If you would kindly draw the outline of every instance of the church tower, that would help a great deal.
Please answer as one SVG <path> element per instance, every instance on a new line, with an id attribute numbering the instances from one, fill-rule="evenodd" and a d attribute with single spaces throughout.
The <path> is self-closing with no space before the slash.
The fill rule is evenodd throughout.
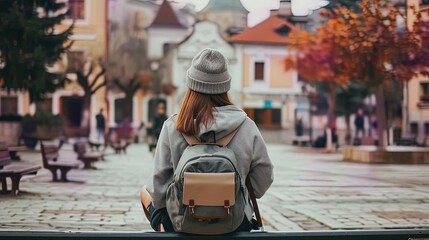
<path id="1" fill-rule="evenodd" d="M 248 12 L 246 8 L 242 5 L 240 0 L 210 0 L 206 7 L 199 12 L 199 18 L 201 21 L 206 20 L 214 22 L 219 25 L 219 30 L 223 38 L 227 39 L 227 38 L 240 32 L 247 27 L 247 18 Z"/>

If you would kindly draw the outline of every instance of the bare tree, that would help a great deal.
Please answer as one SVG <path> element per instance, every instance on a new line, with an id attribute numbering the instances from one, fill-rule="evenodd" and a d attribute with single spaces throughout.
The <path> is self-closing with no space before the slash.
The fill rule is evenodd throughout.
<path id="1" fill-rule="evenodd" d="M 73 72 L 75 73 L 77 78 L 76 80 L 77 82 L 84 92 L 83 103 L 81 127 L 84 131 L 83 134 L 87 136 L 89 135 L 90 118 L 91 114 L 91 99 L 93 95 L 103 87 L 107 86 L 107 81 L 105 77 L 104 78 L 106 70 L 104 66 L 93 61 L 80 61 L 79 67 L 75 68 Z"/>

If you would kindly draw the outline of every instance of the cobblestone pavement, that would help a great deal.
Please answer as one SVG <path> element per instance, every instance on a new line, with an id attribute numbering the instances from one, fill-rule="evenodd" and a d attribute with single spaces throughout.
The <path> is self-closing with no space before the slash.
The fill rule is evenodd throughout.
<path id="1" fill-rule="evenodd" d="M 372 165 L 342 162 L 340 153 L 326 154 L 306 148 L 270 144 L 267 148 L 275 166 L 275 181 L 266 195 L 259 202 L 266 230 L 288 231 L 342 229 L 429 228 L 429 166 L 419 165 Z M 52 183 L 50 173 L 46 170 L 42 170 L 35 176 L 24 177 L 21 184 L 21 192 L 19 196 L 0 195 L 0 230 L 109 231 L 150 231 L 148 221 L 144 218 L 138 195 L 139 189 L 147 180 L 152 168 L 152 158 L 147 145 L 139 144 L 130 146 L 127 154 L 118 155 L 112 154 L 106 157 L 106 161 L 96 163 L 97 170 L 72 170 L 68 176 L 74 182 L 64 183 Z M 13 164 L 41 163 L 40 153 L 36 152 L 20 152 L 22 160 Z M 76 159 L 71 146 L 66 144 L 60 152 L 63 159 Z"/>

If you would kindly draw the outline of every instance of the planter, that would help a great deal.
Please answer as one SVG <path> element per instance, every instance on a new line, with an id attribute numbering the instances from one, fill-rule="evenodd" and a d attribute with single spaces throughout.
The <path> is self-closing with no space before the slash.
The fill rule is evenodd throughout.
<path id="1" fill-rule="evenodd" d="M 9 146 L 14 146 L 19 145 L 20 138 L 21 134 L 21 130 L 20 123 L 18 122 L 0 122 L 0 141 L 4 142 Z"/>
<path id="2" fill-rule="evenodd" d="M 23 139 L 25 146 L 31 149 L 35 149 L 36 146 L 38 142 L 38 139 L 35 137 L 23 137 Z"/>
<path id="3" fill-rule="evenodd" d="M 343 161 L 349 161 L 365 163 L 376 164 L 429 164 L 429 148 L 416 147 L 396 146 L 389 146 L 383 149 L 379 149 L 375 146 L 361 146 L 359 147 L 346 147 L 343 151 Z"/>
<path id="4" fill-rule="evenodd" d="M 61 126 L 56 126 L 42 125 L 38 125 L 37 128 L 36 133 L 36 137 L 40 140 L 52 140 L 58 138 L 60 136 L 62 128 Z"/>
<path id="5" fill-rule="evenodd" d="M 21 122 L 22 134 L 23 138 L 27 138 L 29 145 L 34 143 L 33 139 L 44 140 L 52 140 L 57 138 L 61 136 L 62 130 L 62 120 L 60 117 L 47 112 L 40 112 L 36 112 L 35 116 L 28 115 L 24 116 Z"/>

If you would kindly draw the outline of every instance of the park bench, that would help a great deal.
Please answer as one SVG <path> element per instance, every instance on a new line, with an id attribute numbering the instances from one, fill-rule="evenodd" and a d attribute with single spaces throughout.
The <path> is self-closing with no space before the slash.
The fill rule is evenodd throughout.
<path id="1" fill-rule="evenodd" d="M 8 146 L 8 149 L 12 160 L 21 160 L 20 156 L 17 153 L 21 151 L 26 151 L 27 149 L 27 147 L 26 146 L 18 145 L 20 146 L 16 145 L 18 146 Z"/>
<path id="2" fill-rule="evenodd" d="M 308 136 L 294 136 L 292 140 L 292 143 L 293 145 L 304 146 L 310 145 L 310 137 Z"/>
<path id="3" fill-rule="evenodd" d="M 67 177 L 67 173 L 72 169 L 78 168 L 81 165 L 77 162 L 70 162 L 60 161 L 58 160 L 59 156 L 59 154 L 57 146 L 51 145 L 47 145 L 43 143 L 41 143 L 41 150 L 43 166 L 46 169 L 50 170 L 52 174 L 53 180 L 55 182 L 59 181 L 66 182 L 68 181 Z M 61 174 L 59 180 L 57 173 L 59 169 Z"/>
<path id="4" fill-rule="evenodd" d="M 123 140 L 119 140 L 121 141 L 108 141 L 108 145 L 113 149 L 116 154 L 119 154 L 123 152 L 125 154 L 126 154 L 126 150 L 127 148 L 130 144 L 130 142 Z"/>
<path id="5" fill-rule="evenodd" d="M 413 146 L 417 145 L 418 127 L 418 123 L 416 122 L 411 122 L 410 125 L 410 133 L 405 133 L 401 131 L 399 134 L 400 134 L 400 138 L 397 144 L 401 146 Z"/>
<path id="6" fill-rule="evenodd" d="M 0 144 L 0 179 L 2 183 L 2 193 L 7 193 L 7 178 L 11 178 L 11 194 L 16 196 L 19 192 L 19 186 L 21 178 L 25 175 L 36 175 L 41 166 L 35 166 L 11 165 L 11 158 L 9 153 L 8 148 L 5 144 Z"/>
<path id="7" fill-rule="evenodd" d="M 98 151 L 102 145 L 103 146 L 105 147 L 100 151 L 103 152 L 104 152 L 109 145 L 112 148 L 116 154 L 123 153 L 121 152 L 126 153 L 126 150 L 130 143 L 126 141 L 122 141 L 116 142 L 111 140 L 107 140 L 106 138 L 105 142 L 106 142 L 105 144 L 90 142 L 92 141 L 88 141 L 91 151 L 97 150 Z"/>
<path id="8" fill-rule="evenodd" d="M 94 165 L 93 167 L 93 162 L 100 161 L 98 160 L 103 159 L 104 161 L 104 156 L 102 153 L 98 152 L 88 152 L 86 146 L 86 142 L 81 141 L 74 143 L 74 150 L 78 155 L 78 160 L 82 161 L 84 164 L 84 169 L 95 169 Z"/>
<path id="9" fill-rule="evenodd" d="M 27 149 L 27 147 L 22 145 L 15 145 L 11 146 L 6 143 L 6 142 L 1 141 L 0 144 L 1 145 L 6 145 L 8 149 L 10 156 L 12 160 L 21 160 L 19 155 L 18 157 L 17 153 L 20 151 L 26 151 Z"/>
<path id="10" fill-rule="evenodd" d="M 241 240 L 249 239 L 256 240 L 258 239 L 263 240 L 277 239 L 288 240 L 424 240 L 429 238 L 429 230 L 391 230 L 363 231 L 314 231 L 292 232 L 260 232 L 238 233 L 225 235 L 209 236 L 188 235 L 175 233 L 141 232 L 66 232 L 16 231 L 0 231 L 0 239 L 29 240 L 54 240 L 67 239 L 90 240 L 96 239 L 111 240 L 135 240 L 148 239 L 169 240 L 173 239 L 178 240 L 187 239 L 230 240 L 228 239 Z"/>
<path id="11" fill-rule="evenodd" d="M 398 145 L 403 146 L 414 146 L 418 143 L 416 143 L 416 138 L 418 138 L 414 135 L 408 134 L 404 134 L 401 138 Z"/>
<path id="12" fill-rule="evenodd" d="M 94 150 L 99 151 L 100 149 L 100 147 L 104 146 L 104 148 L 100 151 L 104 151 L 106 149 L 107 145 L 107 144 L 100 143 L 96 143 L 88 140 L 88 143 L 90 147 L 91 151 L 96 151 Z"/>

